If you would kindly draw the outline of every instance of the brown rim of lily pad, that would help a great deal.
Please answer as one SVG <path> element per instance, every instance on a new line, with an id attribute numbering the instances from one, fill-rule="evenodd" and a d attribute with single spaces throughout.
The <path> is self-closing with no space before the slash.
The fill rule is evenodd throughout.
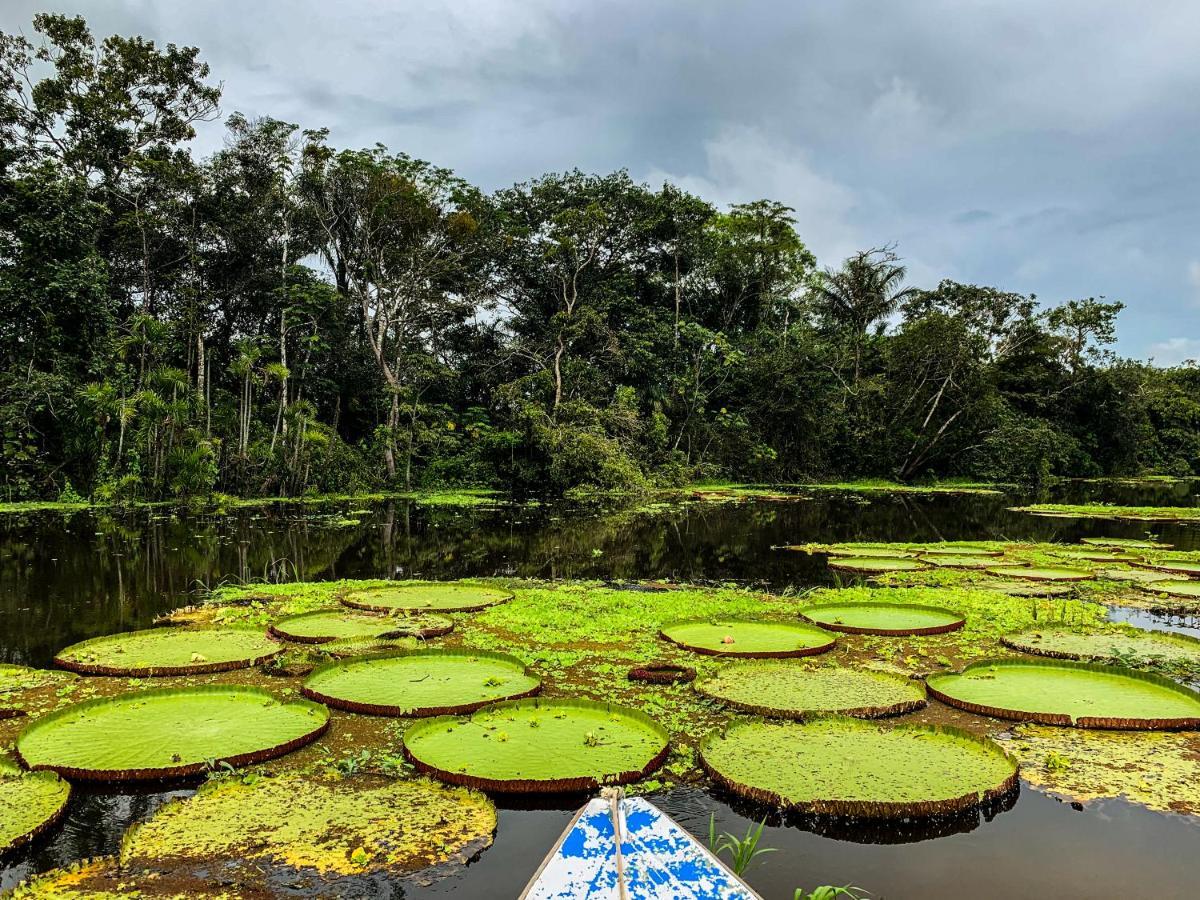
<path id="1" fill-rule="evenodd" d="M 685 643 L 674 638 L 667 633 L 667 629 L 680 625 L 704 623 L 711 620 L 699 619 L 690 619 L 671 622 L 663 625 L 659 632 L 659 637 L 688 651 L 711 656 L 735 656 L 748 659 L 790 658 L 795 657 L 815 656 L 832 650 L 836 645 L 836 636 L 828 632 L 830 640 L 822 644 L 797 648 L 793 650 L 755 651 L 726 650 Z M 735 625 L 739 623 L 761 625 L 778 625 L 788 629 L 796 627 L 793 623 L 749 618 L 721 618 L 716 620 L 716 624 L 724 624 Z M 826 631 L 820 627 L 806 622 L 803 627 Z"/>
<path id="2" fill-rule="evenodd" d="M 365 618 L 376 618 L 383 624 L 395 623 L 397 627 L 390 630 L 385 629 L 373 637 L 380 639 L 393 639 L 399 637 L 413 637 L 424 640 L 443 636 L 454 630 L 454 623 L 448 619 L 441 624 L 430 624 L 415 628 L 405 625 L 405 616 L 388 616 L 363 610 L 354 612 L 341 607 L 329 607 L 285 617 L 269 625 L 267 631 L 274 639 L 302 644 L 323 644 L 342 639 L 337 636 L 325 636 L 299 635 L 287 631 L 287 623 L 301 619 L 321 615 L 361 615 Z M 429 618 L 443 618 L 437 615 Z"/>
<path id="3" fill-rule="evenodd" d="M 686 665 L 664 662 L 646 664 L 631 668 L 628 673 L 628 680 L 656 684 L 677 684 L 688 683 L 694 680 L 697 674 L 695 669 Z"/>
<path id="4" fill-rule="evenodd" d="M 365 601 L 353 599 L 355 595 L 414 587 L 445 586 L 461 586 L 476 587 L 495 592 L 505 596 L 471 604 L 451 607 L 411 607 L 415 611 L 428 612 L 436 614 L 444 613 L 473 612 L 511 601 L 515 595 L 509 590 L 488 585 L 459 581 L 401 581 L 369 588 L 359 588 L 342 593 L 338 598 L 341 603 L 350 608 L 381 613 L 395 612 L 400 607 L 373 605 Z"/>
<path id="5" fill-rule="evenodd" d="M 844 633 L 886 636 L 923 636 L 949 633 L 963 628 L 966 620 L 962 614 L 943 607 L 928 605 L 870 602 L 859 603 L 836 602 L 806 607 L 799 615 L 800 618 L 826 630 L 835 631 Z M 876 607 L 884 607 L 891 609 L 917 610 L 956 617 L 956 621 L 941 625 L 894 629 L 848 625 L 840 623 L 823 622 L 812 618 L 810 613 L 823 609 L 842 608 L 847 606 Z"/>
<path id="6" fill-rule="evenodd" d="M 400 716 L 417 718 L 452 715 L 464 715 L 499 702 L 520 700 L 538 696 L 543 684 L 520 659 L 505 653 L 477 650 L 440 648 L 423 649 L 376 654 L 333 661 L 316 666 L 308 676 L 309 680 L 325 672 L 354 665 L 380 662 L 399 658 L 462 657 L 494 660 L 512 664 L 525 676 L 537 679 L 534 685 L 525 691 L 461 704 L 410 708 L 402 708 L 395 705 L 370 703 L 324 694 L 308 686 L 307 682 L 301 686 L 301 695 L 330 707 L 363 714 L 395 717 Z"/>
<path id="7" fill-rule="evenodd" d="M 1112 658 L 1112 654 L 1079 654 L 1054 649 L 1023 641 L 1022 636 L 1030 632 L 1058 632 L 1077 633 L 1075 629 L 1065 626 L 1047 626 L 1039 628 L 1031 628 L 1026 631 L 1003 635 L 999 640 L 1003 645 L 1017 651 L 1053 659 L 1072 660 L 1095 660 Z M 1101 636 L 1111 636 L 1114 645 L 1118 645 L 1122 638 L 1133 639 L 1151 637 L 1156 640 L 1161 640 L 1165 643 L 1175 643 L 1200 651 L 1200 637 L 1177 632 L 1144 630 L 1142 634 L 1131 634 L 1121 631 L 1107 632 L 1097 631 L 1080 633 Z"/>
<path id="8" fill-rule="evenodd" d="M 1166 560 L 1157 563 L 1146 561 L 1130 561 L 1130 564 L 1138 568 L 1166 573 L 1186 576 L 1190 578 L 1200 578 L 1200 562 L 1188 560 Z"/>
<path id="9" fill-rule="evenodd" d="M 521 700 L 504 701 L 488 705 L 477 712 L 529 707 L 552 708 L 575 707 L 594 710 L 601 710 L 632 719 L 650 727 L 661 739 L 662 747 L 648 762 L 639 768 L 606 774 L 602 781 L 594 775 L 540 779 L 498 779 L 442 769 L 423 761 L 412 752 L 408 738 L 416 732 L 445 726 L 468 718 L 461 716 L 442 716 L 420 720 L 406 731 L 402 749 L 405 757 L 419 773 L 433 776 L 447 783 L 498 793 L 566 793 L 595 791 L 603 786 L 622 785 L 638 781 L 657 770 L 668 758 L 671 748 L 668 732 L 654 719 L 638 710 L 620 705 L 577 698 L 544 700 L 534 698 Z"/>
<path id="10" fill-rule="evenodd" d="M 986 569 L 986 573 L 999 577 L 1007 577 L 1036 582 L 1076 582 L 1096 579 L 1095 573 L 1087 570 L 1069 567 L 1047 566 L 997 566 Z"/>
<path id="11" fill-rule="evenodd" d="M 1020 782 L 1019 763 L 1014 756 L 990 739 L 953 726 L 936 724 L 906 724 L 893 727 L 900 729 L 919 729 L 935 733 L 950 735 L 977 743 L 991 752 L 1002 755 L 1012 763 L 1013 772 L 996 786 L 979 792 L 972 791 L 957 797 L 931 801 L 891 802 L 887 801 L 833 800 L 791 801 L 774 791 L 739 782 L 716 769 L 704 755 L 705 744 L 717 733 L 711 733 L 701 740 L 697 757 L 706 774 L 728 791 L 761 804 L 807 815 L 891 819 L 951 815 L 990 804 L 1016 790 Z M 869 724 L 869 720 L 838 716 L 822 716 L 809 722 L 831 722 L 848 721 L 860 725 Z M 756 720 L 751 720 L 742 724 L 751 724 Z"/>
<path id="12" fill-rule="evenodd" d="M 1163 675 L 1096 663 L 1056 659 L 1046 662 L 1010 658 L 985 660 L 967 666 L 959 672 L 941 673 L 926 679 L 926 688 L 929 695 L 950 706 L 980 715 L 1020 722 L 1087 729 L 1144 731 L 1191 730 L 1200 729 L 1200 716 L 1160 718 L 1136 718 L 1109 716 L 1072 716 L 1068 714 L 1020 710 L 977 703 L 956 698 L 937 689 L 930 681 L 942 677 L 961 675 L 977 668 L 1045 666 L 1090 671 L 1108 675 L 1117 674 L 1126 678 L 1147 682 L 1191 697 L 1196 693 Z"/>
<path id="13" fill-rule="evenodd" d="M 47 817 L 25 832 L 9 839 L 7 843 L 0 845 L 0 858 L 7 856 L 10 851 L 26 845 L 40 837 L 61 822 L 65 816 L 74 791 L 69 782 L 52 772 L 26 772 L 4 759 L 0 764 L 0 778 L 10 777 L 45 778 L 52 779 L 66 787 L 66 791 L 56 809 Z M 13 771 L 5 772 L 10 765 Z"/>
<path id="14" fill-rule="evenodd" d="M 88 639 L 69 646 L 60 651 L 53 659 L 54 664 L 63 669 L 79 674 L 101 676 L 142 678 L 147 677 L 184 676 L 216 673 L 248 668 L 268 662 L 286 649 L 281 645 L 264 654 L 232 660 L 195 662 L 182 665 L 136 665 L 124 666 L 89 662 L 65 656 L 68 652 L 94 645 L 117 641 L 132 634 L 143 634 L 154 632 L 181 634 L 191 631 L 201 633 L 219 631 L 258 631 L 250 628 L 220 627 L 189 629 L 178 626 L 165 626 L 131 632 L 125 632 Z"/>

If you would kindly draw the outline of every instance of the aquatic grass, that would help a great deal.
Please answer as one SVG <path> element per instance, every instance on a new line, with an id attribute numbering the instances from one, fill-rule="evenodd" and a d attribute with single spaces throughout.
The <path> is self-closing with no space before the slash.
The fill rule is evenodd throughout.
<path id="1" fill-rule="evenodd" d="M 765 825 L 765 818 L 756 825 L 750 825 L 742 838 L 728 832 L 716 833 L 715 813 L 710 815 L 708 847 L 718 857 L 727 853 L 730 858 L 730 867 L 734 874 L 741 877 L 755 860 L 763 855 L 777 851 L 777 848 L 759 847 Z"/>

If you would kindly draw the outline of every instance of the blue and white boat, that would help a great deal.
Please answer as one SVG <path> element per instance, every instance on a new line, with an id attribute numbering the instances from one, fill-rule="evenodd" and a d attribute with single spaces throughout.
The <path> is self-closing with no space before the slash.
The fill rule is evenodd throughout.
<path id="1" fill-rule="evenodd" d="M 761 896 L 749 888 L 703 845 L 650 802 L 640 797 L 626 797 L 614 790 L 590 801 L 577 813 L 521 895 L 521 900 L 761 900 Z"/>

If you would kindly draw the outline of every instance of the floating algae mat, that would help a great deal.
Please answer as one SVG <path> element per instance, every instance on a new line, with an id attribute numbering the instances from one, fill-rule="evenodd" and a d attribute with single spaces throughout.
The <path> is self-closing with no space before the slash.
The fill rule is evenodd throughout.
<path id="1" fill-rule="evenodd" d="M 0 853 L 28 842 L 54 825 L 65 811 L 70 793 L 70 786 L 53 772 L 25 772 L 7 760 L 0 757 Z"/>
<path id="2" fill-rule="evenodd" d="M 273 896 L 281 878 L 292 888 L 307 888 L 306 895 L 331 896 L 321 888 L 345 877 L 397 876 L 450 862 L 464 863 L 491 844 L 496 825 L 496 809 L 484 794 L 423 779 L 400 780 L 371 775 L 340 778 L 289 774 L 260 778 L 248 784 L 239 779 L 210 780 L 192 797 L 167 803 L 147 821 L 132 828 L 122 843 L 119 862 L 127 870 L 157 872 L 181 879 L 190 875 L 199 883 L 216 881 L 256 888 Z"/>
<path id="3" fill-rule="evenodd" d="M 758 663 L 740 663 L 724 668 L 714 676 L 695 685 L 698 692 L 744 710 L 766 716 L 801 719 L 812 715 L 835 714 L 870 718 L 903 714 L 926 706 L 925 691 L 922 684 L 902 676 L 866 670 L 829 666 L 815 667 L 793 662 L 769 661 Z"/>
<path id="4" fill-rule="evenodd" d="M 351 591 L 341 596 L 342 603 L 354 608 L 382 612 L 392 612 L 396 610 L 453 612 L 478 610 L 513 599 L 510 591 L 485 586 L 455 582 L 401 582 L 391 585 Z"/>
<path id="5" fill-rule="evenodd" d="M 659 633 L 662 637 L 682 647 L 702 654 L 753 657 L 786 657 L 815 655 L 831 649 L 837 640 L 833 634 L 814 625 L 802 623 L 767 622 L 731 619 L 727 620 L 692 620 L 665 625 Z"/>
<path id="6" fill-rule="evenodd" d="M 521 661 L 506 654 L 464 650 L 417 650 L 411 652 L 355 659 L 326 664 L 315 669 L 301 688 L 305 696 L 338 708 L 371 714 L 425 716 L 469 712 L 494 701 L 532 696 L 540 690 L 540 680 L 528 672 Z"/>
<path id="7" fill-rule="evenodd" d="M 965 621 L 963 615 L 938 606 L 866 602 L 861 603 L 839 603 L 821 604 L 805 608 L 802 613 L 805 618 L 826 629 L 848 633 L 886 635 L 925 635 L 945 633 L 961 628 Z"/>
<path id="8" fill-rule="evenodd" d="M 1090 580 L 1095 578 L 1094 573 L 1088 570 L 1069 567 L 1049 567 L 995 566 L 987 570 L 989 574 L 1007 578 L 1034 581 L 1055 581 L 1064 582 Z"/>
<path id="9" fill-rule="evenodd" d="M 299 643 L 324 643 L 336 640 L 366 639 L 409 636 L 427 639 L 449 633 L 453 628 L 453 621 L 443 616 L 420 614 L 409 616 L 392 616 L 350 611 L 343 607 L 319 610 L 283 618 L 272 624 L 269 629 L 276 638 Z"/>
<path id="10" fill-rule="evenodd" d="M 404 755 L 420 769 L 455 784 L 504 792 L 553 792 L 593 790 L 602 784 L 620 784 L 636 781 L 657 768 L 665 759 L 668 752 L 668 732 L 650 718 L 633 709 L 581 700 L 541 700 L 533 699 L 494 704 L 465 717 L 438 717 L 413 724 L 404 735 Z"/>
<path id="11" fill-rule="evenodd" d="M 284 649 L 261 631 L 241 628 L 200 628 L 165 627 L 136 631 L 97 638 L 74 644 L 60 651 L 54 660 L 57 665 L 75 672 L 98 675 L 142 677 L 210 673 L 248 667 L 265 662 Z"/>
<path id="12" fill-rule="evenodd" d="M 744 722 L 710 734 L 700 744 L 700 762 L 713 778 L 736 794 L 767 804 L 806 813 L 880 818 L 948 814 L 968 809 L 1008 793 L 1017 785 L 1017 763 L 994 742 L 959 729 L 922 725 L 885 726 L 857 719 L 832 718 L 803 723 Z"/>
<path id="13" fill-rule="evenodd" d="M 21 715 L 24 711 L 25 695 L 29 692 L 56 685 L 60 686 L 73 680 L 78 676 L 71 673 L 44 670 L 17 665 L 0 664 L 0 719 Z"/>
<path id="14" fill-rule="evenodd" d="M 926 683 L 930 694 L 948 704 L 980 714 L 1052 725 L 1073 725 L 1084 728 L 1147 729 L 1186 729 L 1200 727 L 1200 694 L 1160 676 L 1094 664 L 1060 661 L 993 660 L 974 664 L 959 672 L 929 676 Z"/>
<path id="15" fill-rule="evenodd" d="M 199 774 L 219 762 L 242 765 L 280 756 L 317 738 L 327 727 L 329 715 L 324 706 L 305 700 L 281 702 L 262 689 L 239 687 L 194 687 L 143 691 L 86 701 L 60 709 L 28 725 L 17 738 L 16 750 L 30 768 L 52 770 L 69 777 L 101 781 L 147 780 Z"/>
<path id="16" fill-rule="evenodd" d="M 1134 632 L 1116 631 L 1082 632 L 1063 628 L 1045 628 L 1028 630 L 1002 637 L 1002 642 L 1013 649 L 1054 658 L 1096 661 L 1134 659 L 1200 667 L 1200 639 L 1188 635 L 1165 632 L 1143 631 Z"/>
<path id="17" fill-rule="evenodd" d="M 868 574 L 882 574 L 893 572 L 914 571 L 928 568 L 929 564 L 918 559 L 882 557 L 858 556 L 854 557 L 831 557 L 828 564 L 831 570 Z"/>

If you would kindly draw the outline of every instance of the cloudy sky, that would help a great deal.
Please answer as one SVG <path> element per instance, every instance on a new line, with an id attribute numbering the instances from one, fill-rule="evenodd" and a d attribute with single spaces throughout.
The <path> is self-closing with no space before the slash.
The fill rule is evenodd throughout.
<path id="1" fill-rule="evenodd" d="M 808 0 L 445 0 L 321 0 L 3 0 L 0 30 L 29 32 L 33 13 L 47 8 L 82 13 L 98 34 L 138 32 L 157 41 L 199 46 L 224 86 L 223 112 L 270 115 L 308 127 L 329 126 L 335 145 L 364 146 L 379 142 L 450 167 L 487 189 L 574 166 L 599 172 L 622 168 L 655 185 L 670 179 L 720 204 L 770 196 L 795 207 L 801 235 L 826 265 L 857 248 L 894 242 L 919 286 L 947 277 L 1035 294 L 1047 302 L 1102 295 L 1125 302 L 1119 350 L 1166 364 L 1200 356 L 1200 9 L 1195 0 L 1053 0 Z M 215 124 L 199 137 L 203 150 L 219 146 L 222 130 Z"/>

